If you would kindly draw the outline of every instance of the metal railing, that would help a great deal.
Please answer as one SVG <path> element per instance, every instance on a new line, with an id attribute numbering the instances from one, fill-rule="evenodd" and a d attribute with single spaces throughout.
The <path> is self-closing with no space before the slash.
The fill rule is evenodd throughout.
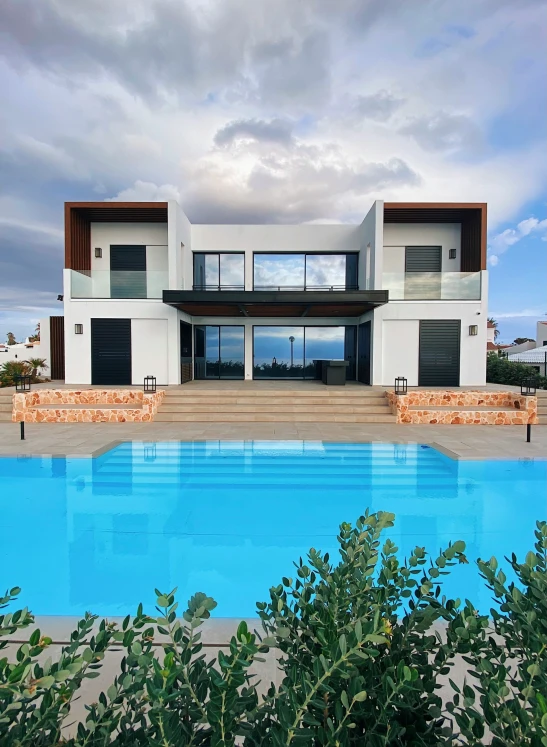
<path id="1" fill-rule="evenodd" d="M 235 285 L 217 284 L 219 285 L 209 284 L 194 284 L 192 288 L 195 291 L 244 291 L 245 287 L 243 284 Z"/>
<path id="2" fill-rule="evenodd" d="M 254 291 L 326 291 L 331 292 L 358 291 L 358 285 L 334 285 L 323 284 L 319 285 L 254 285 Z"/>
<path id="3" fill-rule="evenodd" d="M 154 271 L 118 270 L 94 270 L 82 271 L 70 270 L 70 297 L 74 299 L 118 299 L 122 298 L 135 299 L 161 299 L 164 289 L 168 288 L 168 271 L 158 270 Z"/>

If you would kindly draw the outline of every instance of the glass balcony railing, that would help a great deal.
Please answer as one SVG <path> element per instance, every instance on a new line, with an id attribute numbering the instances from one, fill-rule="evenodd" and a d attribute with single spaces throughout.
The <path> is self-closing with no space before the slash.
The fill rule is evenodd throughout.
<path id="1" fill-rule="evenodd" d="M 389 300 L 410 300 L 414 301 L 445 300 L 481 300 L 481 272 L 454 272 L 428 273 L 410 272 L 408 273 L 384 273 L 382 289 L 389 291 Z"/>
<path id="2" fill-rule="evenodd" d="M 71 270 L 71 299 L 162 299 L 163 290 L 168 288 L 168 270 L 137 271 L 125 271 L 119 270 L 107 271 L 103 270 L 79 271 Z"/>

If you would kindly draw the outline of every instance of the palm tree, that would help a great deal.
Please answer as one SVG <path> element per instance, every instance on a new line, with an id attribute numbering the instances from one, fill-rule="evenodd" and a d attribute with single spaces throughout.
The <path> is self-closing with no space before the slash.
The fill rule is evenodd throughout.
<path id="1" fill-rule="evenodd" d="M 487 319 L 488 322 L 492 324 L 495 330 L 494 335 L 494 336 L 495 341 L 498 337 L 500 333 L 498 327 L 498 322 L 493 318 L 491 317 Z"/>
<path id="2" fill-rule="evenodd" d="M 39 369 L 41 371 L 48 368 L 46 364 L 46 358 L 31 358 L 25 361 L 32 369 L 32 374 L 33 378 L 37 378 Z"/>

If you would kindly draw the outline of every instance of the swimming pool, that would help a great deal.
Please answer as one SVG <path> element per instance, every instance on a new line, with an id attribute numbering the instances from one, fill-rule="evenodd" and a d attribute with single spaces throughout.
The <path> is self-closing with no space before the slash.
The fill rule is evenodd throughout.
<path id="1" fill-rule="evenodd" d="M 547 519 L 547 461 L 454 461 L 430 447 L 417 445 L 305 442 L 208 442 L 123 443 L 97 458 L 0 458 L 0 591 L 15 585 L 22 586 L 21 603 L 42 615 L 81 615 L 86 609 L 105 616 L 132 614 L 141 600 L 153 610 L 155 586 L 165 592 L 178 585 L 181 606 L 195 591 L 203 591 L 217 599 L 217 617 L 255 616 L 255 601 L 267 600 L 269 587 L 280 582 L 282 575 L 294 575 L 292 563 L 312 546 L 335 555 L 337 528 L 342 521 L 352 522 L 367 509 L 393 511 L 397 522 L 389 534 L 404 555 L 417 544 L 435 552 L 451 540 L 464 539 L 470 564 L 456 567 L 445 582 L 446 594 L 470 597 L 484 612 L 490 608 L 490 592 L 482 585 L 473 561 L 478 557 L 502 556 L 514 551 L 522 557 L 532 547 L 535 519 Z"/>

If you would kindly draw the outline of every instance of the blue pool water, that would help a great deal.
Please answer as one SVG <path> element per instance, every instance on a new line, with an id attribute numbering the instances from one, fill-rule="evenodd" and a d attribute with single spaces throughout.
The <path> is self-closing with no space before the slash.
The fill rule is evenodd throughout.
<path id="1" fill-rule="evenodd" d="M 535 519 L 547 519 L 547 461 L 455 461 L 428 447 L 412 445 L 305 442 L 211 442 L 195 443 L 125 443 L 96 458 L 0 458 L 0 591 L 18 584 L 23 590 L 20 600 L 38 614 L 77 615 L 89 610 L 108 617 L 133 612 L 141 600 L 153 610 L 155 586 L 166 592 L 178 585 L 181 605 L 196 591 L 205 591 L 217 600 L 216 616 L 253 616 L 256 601 L 267 600 L 269 586 L 279 583 L 283 575 L 294 575 L 292 562 L 312 547 L 337 554 L 336 532 L 341 521 L 352 522 L 367 509 L 393 511 L 397 522 L 389 534 L 405 556 L 416 544 L 436 552 L 450 540 L 464 539 L 470 561 L 516 552 L 522 557 L 532 547 Z M 471 598 L 484 612 L 490 608 L 490 597 L 472 564 L 455 568 L 445 585 L 446 594 Z"/>

